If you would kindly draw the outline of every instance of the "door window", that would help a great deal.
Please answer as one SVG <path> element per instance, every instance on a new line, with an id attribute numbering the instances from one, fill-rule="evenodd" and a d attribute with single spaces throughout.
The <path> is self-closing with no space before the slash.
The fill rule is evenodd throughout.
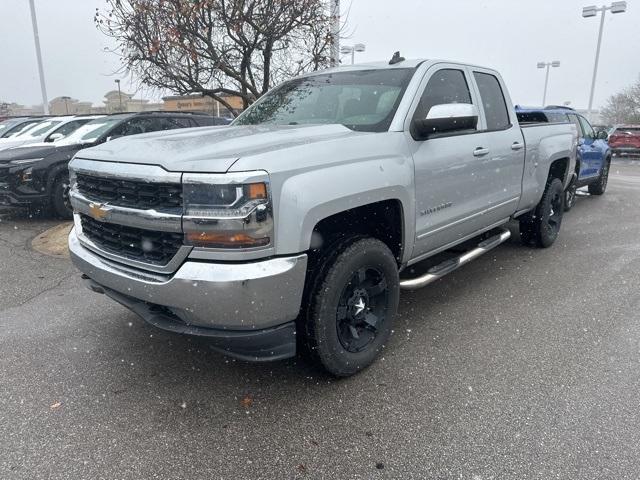
<path id="1" fill-rule="evenodd" d="M 471 94 L 463 71 L 454 69 L 444 69 L 438 71 L 429 79 L 414 115 L 413 119 L 426 119 L 431 108 L 436 105 L 458 103 L 472 104 Z"/>
<path id="2" fill-rule="evenodd" d="M 587 138 L 593 140 L 596 138 L 595 132 L 587 120 L 583 117 L 579 117 L 579 120 L 582 126 L 585 138 Z"/>
<path id="3" fill-rule="evenodd" d="M 511 126 L 508 110 L 502 89 L 498 80 L 494 75 L 480 72 L 474 72 L 474 77 L 478 86 L 480 96 L 485 114 L 487 126 L 487 130 L 491 131 L 496 130 L 505 130 Z"/>
<path id="4" fill-rule="evenodd" d="M 578 137 L 582 138 L 584 135 L 580 121 L 577 115 L 570 114 L 568 116 L 571 122 L 576 126 L 577 130 Z"/>

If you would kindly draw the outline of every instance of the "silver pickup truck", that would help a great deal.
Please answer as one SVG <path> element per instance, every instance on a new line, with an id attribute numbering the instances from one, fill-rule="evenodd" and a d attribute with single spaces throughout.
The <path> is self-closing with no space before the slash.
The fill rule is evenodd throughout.
<path id="1" fill-rule="evenodd" d="M 228 126 L 155 133 L 119 139 L 79 152 L 70 164 L 72 202 L 76 226 L 68 238 L 72 258 L 93 291 L 106 294 L 157 327 L 174 332 L 209 337 L 212 347 L 241 359 L 272 360 L 292 357 L 301 349 L 333 375 L 348 377 L 371 364 L 389 340 L 401 290 L 421 288 L 509 239 L 505 223 L 518 218 L 521 238 L 527 244 L 548 247 L 556 240 L 562 220 L 564 192 L 575 166 L 577 133 L 573 124 L 539 124 L 521 129 L 501 75 L 486 68 L 444 61 L 395 59 L 391 62 L 338 68 L 302 76 L 274 88 Z"/>

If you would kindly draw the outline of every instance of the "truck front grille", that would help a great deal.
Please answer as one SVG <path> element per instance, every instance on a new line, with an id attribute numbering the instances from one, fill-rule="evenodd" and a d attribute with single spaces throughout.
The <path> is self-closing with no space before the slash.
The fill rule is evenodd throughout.
<path id="1" fill-rule="evenodd" d="M 86 215 L 80 215 L 83 234 L 98 247 L 106 252 L 136 261 L 158 265 L 166 265 L 176 254 L 183 244 L 183 235 L 178 233 L 159 232 L 113 224 L 100 222 Z"/>
<path id="2" fill-rule="evenodd" d="M 92 200 L 113 205 L 139 209 L 182 210 L 182 189 L 180 184 L 159 183 L 100 177 L 78 173 L 76 179 L 78 191 L 86 197 Z"/>

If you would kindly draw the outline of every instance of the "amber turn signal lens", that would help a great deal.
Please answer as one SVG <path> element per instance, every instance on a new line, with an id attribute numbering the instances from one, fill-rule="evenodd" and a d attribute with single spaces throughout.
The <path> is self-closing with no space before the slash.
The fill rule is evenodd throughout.
<path id="1" fill-rule="evenodd" d="M 258 238 L 254 238 L 244 233 L 222 232 L 218 233 L 210 232 L 188 232 L 185 237 L 190 245 L 211 248 L 248 248 L 268 245 L 270 241 L 270 237 Z"/>
<path id="2" fill-rule="evenodd" d="M 249 199 L 267 199 L 267 191 L 265 183 L 253 183 L 247 185 L 248 191 L 248 195 Z"/>

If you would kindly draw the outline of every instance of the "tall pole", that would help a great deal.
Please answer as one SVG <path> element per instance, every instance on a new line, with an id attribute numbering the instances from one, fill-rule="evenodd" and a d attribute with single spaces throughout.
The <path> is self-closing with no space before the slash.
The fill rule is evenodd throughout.
<path id="1" fill-rule="evenodd" d="M 546 68 L 546 74 L 544 90 L 542 105 L 542 107 L 546 107 L 546 102 L 548 86 L 550 69 L 551 65 L 550 63 L 547 63 Z"/>
<path id="2" fill-rule="evenodd" d="M 601 9 L 601 18 L 596 54 L 593 74 L 590 94 L 588 108 L 588 116 L 590 120 L 591 118 L 594 97 L 598 66 L 602 40 L 605 17 L 606 12 L 606 8 Z"/>
<path id="3" fill-rule="evenodd" d="M 121 80 L 117 79 L 114 81 L 116 82 L 118 86 L 119 102 L 119 108 L 120 112 L 123 112 L 122 103 L 121 90 L 120 85 L 120 81 Z"/>
<path id="4" fill-rule="evenodd" d="M 339 58 L 340 52 L 340 0 L 330 0 L 330 31 L 331 35 L 330 64 L 333 68 L 339 66 L 340 62 Z"/>
<path id="5" fill-rule="evenodd" d="M 34 38 L 40 83 L 43 105 L 43 110 L 45 115 L 49 115 L 49 109 L 46 88 L 41 53 L 38 29 L 35 9 L 34 0 L 29 0 Z"/>

